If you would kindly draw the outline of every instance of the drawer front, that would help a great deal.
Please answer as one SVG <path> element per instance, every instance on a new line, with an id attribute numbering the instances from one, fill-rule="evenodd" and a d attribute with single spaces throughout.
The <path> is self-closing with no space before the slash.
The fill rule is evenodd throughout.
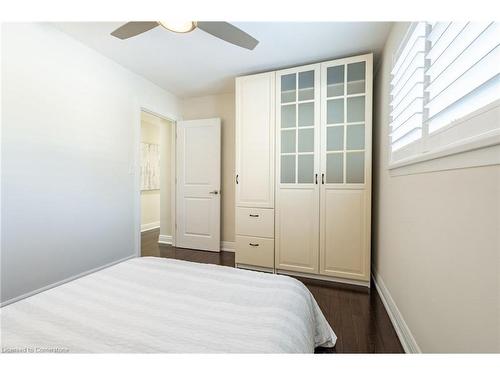
<path id="1" fill-rule="evenodd" d="M 274 268 L 274 240 L 272 239 L 246 236 L 236 236 L 235 262 L 238 264 L 243 264 L 263 267 Z"/>
<path id="2" fill-rule="evenodd" d="M 236 212 L 236 234 L 239 235 L 274 238 L 274 209 L 249 208 L 237 207 Z"/>

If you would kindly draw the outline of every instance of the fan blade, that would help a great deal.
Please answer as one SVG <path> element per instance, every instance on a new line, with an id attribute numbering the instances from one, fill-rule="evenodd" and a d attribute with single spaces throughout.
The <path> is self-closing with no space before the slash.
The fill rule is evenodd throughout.
<path id="1" fill-rule="evenodd" d="M 158 22 L 128 22 L 115 30 L 110 34 L 113 36 L 123 40 L 138 35 L 147 31 L 154 28 L 159 25 Z"/>
<path id="2" fill-rule="evenodd" d="M 254 38 L 248 34 L 236 27 L 226 22 L 197 22 L 197 27 L 206 32 L 216 37 L 233 44 L 247 49 L 252 50 L 256 47 L 259 42 Z"/>

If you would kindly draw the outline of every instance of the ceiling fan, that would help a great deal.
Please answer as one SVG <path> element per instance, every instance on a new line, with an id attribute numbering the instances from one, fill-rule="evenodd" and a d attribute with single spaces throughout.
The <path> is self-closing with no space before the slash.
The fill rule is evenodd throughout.
<path id="1" fill-rule="evenodd" d="M 240 29 L 227 22 L 203 21 L 176 22 L 158 21 L 146 21 L 142 22 L 129 22 L 114 30 L 111 35 L 120 39 L 126 39 L 141 34 L 158 26 L 161 26 L 170 31 L 181 33 L 187 33 L 193 31 L 196 27 L 218 38 L 240 47 L 252 50 L 256 47 L 259 42 L 254 38 Z"/>

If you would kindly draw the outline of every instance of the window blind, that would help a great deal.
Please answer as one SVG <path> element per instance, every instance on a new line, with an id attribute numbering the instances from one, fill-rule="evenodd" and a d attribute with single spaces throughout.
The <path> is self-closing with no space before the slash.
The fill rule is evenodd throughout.
<path id="1" fill-rule="evenodd" d="M 424 104 L 423 100 L 426 41 L 426 22 L 420 22 L 415 24 L 409 30 L 406 36 L 406 41 L 401 47 L 396 56 L 391 73 L 391 129 L 390 133 L 392 150 L 396 150 L 420 138 L 422 134 L 423 112 Z"/>
<path id="2" fill-rule="evenodd" d="M 500 124 L 495 123 L 477 127 L 466 124 L 463 120 L 466 116 L 479 110 L 500 107 L 500 22 L 417 22 L 410 26 L 399 48 L 394 55 L 390 89 L 390 140 L 392 153 L 390 159 L 397 160 L 445 146 L 449 143 L 481 135 L 486 132 L 500 129 Z"/>
<path id="3" fill-rule="evenodd" d="M 500 29 L 498 23 L 468 22 L 452 22 L 447 24 L 437 23 L 431 25 L 429 50 L 426 56 L 429 66 L 425 73 L 428 77 L 429 82 L 425 90 L 428 96 L 428 102 L 425 104 L 429 134 L 474 111 L 494 101 L 500 97 L 500 81 L 499 77 L 500 53 Z"/>

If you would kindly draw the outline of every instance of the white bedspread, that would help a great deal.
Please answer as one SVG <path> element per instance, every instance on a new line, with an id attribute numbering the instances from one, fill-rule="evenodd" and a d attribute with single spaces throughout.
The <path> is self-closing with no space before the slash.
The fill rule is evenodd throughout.
<path id="1" fill-rule="evenodd" d="M 41 351 L 98 352 L 153 352 L 200 353 L 215 352 L 302 353 L 313 352 L 316 346 L 335 346 L 336 337 L 308 289 L 300 282 L 290 277 L 254 272 L 227 267 L 160 258 L 144 257 L 129 260 L 1 308 L 1 334 L 3 351 Z"/>

